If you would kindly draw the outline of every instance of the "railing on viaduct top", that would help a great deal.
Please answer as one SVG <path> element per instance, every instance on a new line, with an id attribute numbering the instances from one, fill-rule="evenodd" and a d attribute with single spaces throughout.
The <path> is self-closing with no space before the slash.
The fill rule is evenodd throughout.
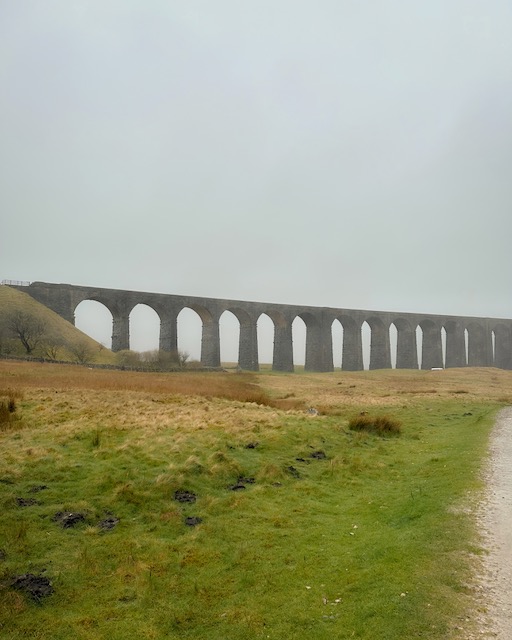
<path id="1" fill-rule="evenodd" d="M 417 369 L 420 361 L 422 369 L 471 366 L 492 366 L 512 370 L 512 320 L 397 312 L 387 312 L 242 301 L 129 291 L 39 282 L 35 282 L 22 289 L 73 324 L 75 308 L 84 300 L 95 300 L 105 305 L 112 314 L 112 351 L 118 351 L 130 348 L 129 325 L 130 313 L 137 304 L 144 304 L 155 310 L 160 319 L 160 350 L 176 351 L 178 343 L 177 317 L 184 308 L 191 308 L 200 316 L 202 323 L 201 362 L 208 367 L 220 367 L 220 342 L 219 321 L 225 310 L 233 313 L 239 321 L 239 345 L 238 364 L 242 369 L 259 370 L 257 322 L 262 313 L 270 317 L 274 325 L 273 370 L 294 371 L 292 323 L 299 316 L 306 325 L 305 369 L 311 371 L 333 371 L 333 349 L 332 326 L 337 319 L 343 328 L 342 369 L 353 371 L 363 369 L 362 327 L 367 324 L 371 331 L 369 369 L 392 368 L 391 356 L 390 327 L 394 325 L 397 335 L 396 368 Z M 416 336 L 420 329 L 422 335 L 420 349 Z"/>
<path id="2" fill-rule="evenodd" d="M 26 287 L 30 286 L 31 282 L 29 281 L 23 281 L 15 280 L 3 279 L 0 283 L 0 285 L 4 285 L 20 287 Z"/>

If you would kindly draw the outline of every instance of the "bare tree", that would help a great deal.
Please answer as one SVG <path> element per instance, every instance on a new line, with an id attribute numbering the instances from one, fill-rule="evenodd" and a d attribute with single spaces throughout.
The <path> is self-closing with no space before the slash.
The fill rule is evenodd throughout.
<path id="1" fill-rule="evenodd" d="M 51 335 L 44 338 L 41 344 L 41 349 L 44 356 L 46 358 L 53 361 L 57 360 L 58 354 L 61 349 L 64 345 L 63 341 L 55 336 Z"/>
<path id="2" fill-rule="evenodd" d="M 85 340 L 82 340 L 68 345 L 67 347 L 78 363 L 82 364 L 86 364 L 90 362 L 94 357 L 95 351 L 91 344 Z"/>
<path id="3" fill-rule="evenodd" d="M 27 355 L 30 355 L 41 342 L 46 332 L 46 326 L 45 322 L 35 315 L 19 310 L 13 312 L 8 315 L 7 326 L 13 336 L 21 341 Z"/>
<path id="4" fill-rule="evenodd" d="M 180 367 L 185 367 L 190 355 L 189 353 L 183 350 L 178 350 L 177 353 L 178 360 L 180 365 Z"/>

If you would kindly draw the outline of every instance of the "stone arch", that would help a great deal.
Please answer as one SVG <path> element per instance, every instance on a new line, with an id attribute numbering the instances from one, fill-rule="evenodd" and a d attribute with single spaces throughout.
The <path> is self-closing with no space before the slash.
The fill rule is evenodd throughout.
<path id="1" fill-rule="evenodd" d="M 231 353 L 235 354 L 237 364 L 241 369 L 256 371 L 259 369 L 257 327 L 257 323 L 249 313 L 243 309 L 234 306 L 228 308 L 223 311 L 220 317 L 221 337 L 221 347 L 223 338 L 222 333 L 222 320 L 227 311 L 236 320 L 231 322 L 232 331 L 230 337 L 230 343 Z M 237 321 L 237 325 L 233 324 Z"/>
<path id="2" fill-rule="evenodd" d="M 364 320 L 361 325 L 361 343 L 362 347 L 363 369 L 368 370 L 370 369 L 371 347 L 371 341 L 372 333 L 371 328 L 368 322 Z"/>
<path id="3" fill-rule="evenodd" d="M 194 359 L 197 357 L 197 324 L 190 313 L 185 311 L 186 309 L 193 311 L 199 317 L 201 324 L 200 360 L 203 365 L 209 367 L 220 367 L 220 350 L 219 327 L 218 320 L 209 309 L 204 306 L 192 303 L 194 304 L 185 304 L 179 311 L 177 315 L 178 331 L 178 349 L 185 351 Z M 192 332 L 190 330 L 192 324 L 196 325 L 193 332 L 194 338 L 193 342 L 190 340 Z M 186 315 L 188 327 L 186 327 L 182 321 L 184 312 Z M 183 340 L 185 331 L 187 334 L 187 339 Z M 190 350 L 186 347 L 190 345 Z"/>
<path id="4" fill-rule="evenodd" d="M 93 290 L 87 293 L 80 293 L 80 295 L 75 297 L 75 304 L 73 314 L 75 325 L 76 323 L 76 309 L 83 301 L 91 301 L 98 302 L 107 308 L 112 313 L 112 328 L 111 349 L 115 352 L 122 350 L 126 350 L 130 348 L 129 339 L 129 315 L 135 303 L 118 292 L 102 293 Z"/>
<path id="5" fill-rule="evenodd" d="M 390 355 L 390 363 L 392 369 L 396 369 L 397 356 L 398 350 L 398 329 L 395 323 L 392 321 L 389 325 L 389 333 Z"/>
<path id="6" fill-rule="evenodd" d="M 418 362 L 418 366 L 421 370 L 424 367 L 422 367 L 423 337 L 423 331 L 418 323 L 415 329 L 415 335 L 416 339 L 417 351 L 416 355 Z"/>
<path id="7" fill-rule="evenodd" d="M 294 362 L 304 362 L 305 371 L 333 371 L 332 344 L 332 339 L 331 326 L 328 319 L 324 319 L 315 314 L 308 311 L 304 311 L 297 314 L 293 321 L 292 325 L 294 332 L 293 336 L 294 344 Z M 298 336 L 296 330 L 298 317 L 305 323 L 301 327 L 301 332 Z M 297 340 L 299 344 L 297 348 Z"/>
<path id="8" fill-rule="evenodd" d="M 293 362 L 294 366 L 299 365 L 306 369 L 307 353 L 307 342 L 308 326 L 303 316 L 300 314 L 294 317 L 291 324 L 292 330 L 292 344 Z"/>
<path id="9" fill-rule="evenodd" d="M 331 324 L 331 339 L 332 349 L 333 369 L 343 369 L 343 345 L 344 329 L 342 323 L 335 317 Z"/>
<path id="10" fill-rule="evenodd" d="M 443 368 L 446 368 L 446 350 L 447 336 L 445 328 L 443 324 L 440 329 L 441 337 L 441 358 L 443 365 L 442 363 Z"/>
<path id="11" fill-rule="evenodd" d="M 182 307 L 177 314 L 177 350 L 188 353 L 191 360 L 200 361 L 201 355 L 202 323 L 201 316 L 193 309 L 189 307 Z"/>
<path id="12" fill-rule="evenodd" d="M 161 319 L 159 313 L 151 305 L 141 302 L 134 305 L 129 314 L 129 324 L 130 350 L 141 352 L 159 350 L 160 346 L 160 333 Z"/>
<path id="13" fill-rule="evenodd" d="M 220 358 L 223 367 L 227 364 L 233 364 L 238 365 L 239 353 L 240 322 L 236 314 L 230 309 L 226 309 L 220 314 L 219 321 Z"/>
<path id="14" fill-rule="evenodd" d="M 103 302 L 88 298 L 83 298 L 75 307 L 73 311 L 75 326 L 83 332 L 101 344 L 110 349 L 112 348 L 113 315 L 111 309 Z"/>
<path id="15" fill-rule="evenodd" d="M 275 329 L 274 321 L 265 311 L 258 316 L 256 324 L 257 332 L 257 349 L 258 363 L 271 366 L 273 361 L 273 348 Z"/>

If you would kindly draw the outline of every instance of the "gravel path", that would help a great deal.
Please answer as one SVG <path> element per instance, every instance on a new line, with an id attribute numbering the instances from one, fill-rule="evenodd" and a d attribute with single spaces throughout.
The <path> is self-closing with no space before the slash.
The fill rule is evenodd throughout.
<path id="1" fill-rule="evenodd" d="M 492 435 L 489 461 L 486 473 L 487 490 L 478 518 L 484 537 L 484 543 L 489 553 L 483 557 L 483 570 L 481 580 L 481 591 L 482 599 L 487 610 L 482 621 L 479 637 L 506 640 L 512 640 L 512 406 L 500 412 Z"/>

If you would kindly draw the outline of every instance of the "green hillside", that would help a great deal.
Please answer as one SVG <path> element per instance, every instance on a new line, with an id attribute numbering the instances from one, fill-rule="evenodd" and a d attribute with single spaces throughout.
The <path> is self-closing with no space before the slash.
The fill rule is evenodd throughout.
<path id="1" fill-rule="evenodd" d="M 0 355 L 5 355 L 41 357 L 51 360 L 78 361 L 100 363 L 113 363 L 115 356 L 111 351 L 81 331 L 47 307 L 41 304 L 28 295 L 18 290 L 5 285 L 0 285 Z M 15 317 L 22 328 L 26 328 L 32 335 L 29 345 L 34 347 L 29 355 L 19 336 L 16 336 L 12 326 Z"/>

